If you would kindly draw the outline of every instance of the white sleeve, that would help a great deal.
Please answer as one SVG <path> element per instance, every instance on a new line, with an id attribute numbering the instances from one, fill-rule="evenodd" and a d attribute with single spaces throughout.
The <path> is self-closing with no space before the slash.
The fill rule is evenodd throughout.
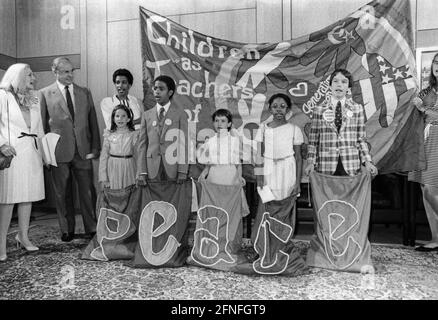
<path id="1" fill-rule="evenodd" d="M 3 136 L 5 135 L 8 129 L 7 126 L 8 125 L 7 118 L 8 117 L 7 112 L 7 104 L 8 96 L 5 90 L 0 90 L 0 123 L 1 123 L 5 124 L 6 128 L 5 129 L 1 128 L 0 129 L 0 146 L 2 146 L 7 143 L 9 142 L 7 136 Z"/>
<path id="2" fill-rule="evenodd" d="M 300 145 L 304 143 L 304 138 L 301 130 L 299 126 L 294 125 L 294 130 L 293 145 Z"/>
<path id="3" fill-rule="evenodd" d="M 210 163 L 209 146 L 209 141 L 208 139 L 201 145 L 200 145 L 197 151 L 197 158 L 199 163 L 204 164 L 208 164 Z"/>
<path id="4" fill-rule="evenodd" d="M 255 136 L 254 141 L 258 142 L 262 142 L 263 140 L 264 129 L 264 124 L 261 124 Z"/>

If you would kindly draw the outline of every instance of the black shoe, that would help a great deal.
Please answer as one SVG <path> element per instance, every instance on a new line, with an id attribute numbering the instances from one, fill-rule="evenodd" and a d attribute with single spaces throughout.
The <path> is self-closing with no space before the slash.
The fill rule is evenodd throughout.
<path id="1" fill-rule="evenodd" d="M 420 246 L 415 248 L 415 251 L 426 252 L 438 251 L 438 246 L 436 247 L 431 248 L 423 246 Z"/>
<path id="2" fill-rule="evenodd" d="M 74 238 L 74 233 L 63 233 L 61 237 L 61 240 L 64 242 L 69 242 L 73 240 Z"/>

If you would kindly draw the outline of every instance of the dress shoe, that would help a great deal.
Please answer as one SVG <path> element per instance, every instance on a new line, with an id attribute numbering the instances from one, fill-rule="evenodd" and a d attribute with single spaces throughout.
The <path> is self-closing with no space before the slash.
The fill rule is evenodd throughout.
<path id="1" fill-rule="evenodd" d="M 15 239 L 17 243 L 17 248 L 23 247 L 26 251 L 31 252 L 38 251 L 39 249 L 38 247 L 34 246 L 31 244 L 27 246 L 23 244 L 22 240 L 19 237 L 18 232 L 15 238 Z"/>
<path id="2" fill-rule="evenodd" d="M 61 237 L 61 240 L 64 242 L 68 242 L 72 241 L 74 237 L 74 233 L 63 233 Z"/>
<path id="3" fill-rule="evenodd" d="M 430 247 L 420 246 L 415 248 L 415 251 L 426 252 L 438 251 L 438 246 L 436 247 Z"/>
<path id="4" fill-rule="evenodd" d="M 3 255 L 5 256 L 0 256 L 0 262 L 5 262 L 7 259 L 7 255 Z"/>

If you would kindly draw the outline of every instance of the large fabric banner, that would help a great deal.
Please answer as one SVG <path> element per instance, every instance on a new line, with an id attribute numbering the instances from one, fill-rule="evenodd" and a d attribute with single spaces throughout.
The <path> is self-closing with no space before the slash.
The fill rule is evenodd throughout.
<path id="1" fill-rule="evenodd" d="M 197 214 L 197 221 L 194 233 L 194 242 L 192 250 L 187 262 L 202 267 L 253 275 L 286 275 L 295 276 L 303 274 L 308 270 L 298 250 L 294 245 L 292 241 L 294 221 L 294 209 L 296 197 L 292 197 L 279 201 L 272 201 L 265 204 L 259 203 L 257 218 L 254 225 L 253 247 L 256 254 L 251 257 L 242 248 L 242 217 L 248 213 L 242 211 L 241 186 L 221 186 L 201 181 L 201 194 L 200 207 Z"/>
<path id="2" fill-rule="evenodd" d="M 258 210 L 252 234 L 252 240 L 254 244 L 254 249 L 257 254 L 257 259 L 249 264 L 244 264 L 236 266 L 236 272 L 247 274 L 272 275 L 289 275 L 294 276 L 303 274 L 307 271 L 307 267 L 299 251 L 292 241 L 295 223 L 295 212 L 296 196 L 292 196 L 285 199 L 277 201 L 276 200 L 265 203 L 259 202 Z"/>
<path id="3" fill-rule="evenodd" d="M 97 201 L 97 210 L 98 220 L 96 228 L 96 235 L 90 242 L 83 252 L 81 257 L 85 259 L 105 261 L 121 259 L 132 259 L 134 256 L 134 250 L 137 243 L 137 217 L 139 212 L 141 212 L 141 191 L 133 186 L 118 190 L 105 189 L 99 193 Z"/>
<path id="4" fill-rule="evenodd" d="M 248 253 L 242 246 L 242 218 L 249 213 L 246 206 L 242 203 L 242 187 L 217 185 L 202 180 L 197 186 L 201 194 L 197 214 L 196 228 L 193 232 L 193 247 L 189 247 L 188 240 L 190 235 L 189 221 L 193 197 L 192 182 L 188 181 L 183 184 L 177 184 L 173 182 L 150 182 L 147 186 L 138 188 L 134 186 L 119 190 L 104 189 L 99 195 L 98 208 L 99 215 L 96 235 L 81 254 L 83 259 L 103 261 L 118 260 L 130 260 L 128 266 L 142 268 L 181 267 L 187 263 L 203 267 L 254 275 L 299 275 L 304 273 L 307 268 L 303 259 L 291 240 L 293 234 L 295 197 L 260 205 L 255 225 L 256 234 L 254 248 L 257 258 L 249 260 Z"/>
<path id="5" fill-rule="evenodd" d="M 371 177 L 369 173 L 363 173 L 353 177 L 347 176 L 332 176 L 313 172 L 309 175 L 313 196 L 313 200 L 315 228 L 315 234 L 312 238 L 306 261 L 309 266 L 332 269 L 339 271 L 348 271 L 361 272 L 362 268 L 372 266 L 371 255 L 371 248 L 368 238 L 368 232 L 371 204 Z"/>
<path id="6" fill-rule="evenodd" d="M 201 194 L 199 206 L 197 213 L 196 227 L 193 235 L 194 243 L 187 263 L 226 271 L 232 270 L 236 265 L 247 261 L 245 255 L 241 252 L 243 231 L 242 218 L 250 213 L 243 210 L 242 197 L 242 189 L 241 185 L 233 186 L 218 185 L 202 180 L 198 184 L 201 188 Z"/>
<path id="7" fill-rule="evenodd" d="M 143 190 L 142 201 L 143 205 L 138 224 L 138 242 L 135 251 L 135 255 L 131 265 L 134 267 L 142 267 L 146 268 L 159 267 L 177 267 L 185 264 L 188 254 L 188 226 L 191 209 L 192 193 L 192 184 L 190 180 L 182 184 L 177 184 L 174 182 L 150 182 Z"/>
<path id="8" fill-rule="evenodd" d="M 133 267 L 173 267 L 182 266 L 185 262 L 189 252 L 188 243 L 188 223 L 191 210 L 192 192 L 192 184 L 190 180 L 182 184 L 177 184 L 173 182 L 150 182 L 147 186 L 138 188 L 134 186 L 118 190 L 104 189 L 99 195 L 97 208 L 98 216 L 96 235 L 84 250 L 82 254 L 83 259 L 106 261 L 123 259 L 130 260 Z"/>
<path id="9" fill-rule="evenodd" d="M 352 99 L 364 106 L 367 134 L 373 159 L 381 173 L 413 170 L 425 167 L 422 130 L 422 118 L 410 101 L 417 88 L 413 47 L 413 36 L 409 1 L 382 0 L 371 2 L 344 18 L 321 30 L 297 39 L 275 43 L 239 43 L 204 35 L 178 24 L 167 18 L 140 7 L 140 17 L 143 65 L 144 103 L 148 109 L 155 105 L 151 88 L 152 79 L 161 74 L 169 75 L 176 81 L 177 87 L 173 102 L 185 110 L 189 119 L 189 141 L 186 159 L 194 164 L 196 143 L 213 134 L 210 115 L 218 108 L 227 108 L 233 113 L 235 129 L 242 135 L 248 162 L 255 133 L 261 122 L 270 121 L 271 117 L 267 109 L 267 101 L 272 94 L 282 92 L 289 95 L 294 105 L 288 119 L 302 128 L 307 133 L 313 109 L 330 96 L 329 76 L 335 68 L 346 68 L 353 74 Z"/>

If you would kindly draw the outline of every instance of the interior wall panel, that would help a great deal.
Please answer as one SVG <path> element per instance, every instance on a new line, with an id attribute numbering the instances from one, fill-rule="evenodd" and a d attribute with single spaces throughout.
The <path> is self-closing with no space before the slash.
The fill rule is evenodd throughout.
<path id="1" fill-rule="evenodd" d="M 32 57 L 51 56 L 69 54 L 80 54 L 80 47 L 79 0 L 61 0 L 57 1 L 49 0 L 16 0 L 17 16 L 17 58 Z"/>
<path id="2" fill-rule="evenodd" d="M 437 17 L 438 9 L 438 1 L 429 1 L 421 0 L 417 2 L 417 11 L 418 9 L 417 15 L 419 18 L 417 22 L 417 27 L 418 31 L 422 30 L 431 29 L 438 29 L 438 21 Z"/>
<path id="3" fill-rule="evenodd" d="M 205 12 L 231 10 L 253 8 L 256 6 L 256 0 L 222 0 L 218 1 L 214 0 L 168 0 L 164 1 L 146 0 L 107 0 L 108 10 L 108 21 L 138 19 L 139 15 L 139 5 L 146 9 L 162 15 L 178 15 Z"/>
<path id="4" fill-rule="evenodd" d="M 108 70 L 107 89 L 108 95 L 113 95 L 115 92 L 114 86 L 112 80 L 112 75 L 115 70 L 121 68 L 126 68 L 133 74 L 134 80 L 133 86 L 131 88 L 130 93 L 141 100 L 143 99 L 142 84 L 142 66 L 140 30 L 139 20 L 130 20 L 126 21 L 120 21 L 108 23 L 108 34 L 112 36 L 108 36 Z"/>
<path id="5" fill-rule="evenodd" d="M 16 51 L 16 21 L 15 0 L 1 0 L 0 3 L 0 54 L 6 55 L 14 58 L 17 56 Z"/>
<path id="6" fill-rule="evenodd" d="M 256 41 L 259 43 L 266 42 L 278 42 L 282 40 L 283 34 L 283 15 L 282 11 L 283 1 L 275 0 L 266 0 L 257 2 L 256 13 L 257 11 L 256 21 L 257 21 L 256 25 L 257 37 Z"/>
<path id="7" fill-rule="evenodd" d="M 257 41 L 256 33 L 254 29 L 256 24 L 256 9 L 244 9 L 240 10 L 226 11 L 218 12 L 214 12 L 199 14 L 181 15 L 181 24 L 186 27 L 190 28 L 195 31 L 211 36 L 225 39 L 233 41 L 254 43 Z"/>
<path id="8" fill-rule="evenodd" d="M 292 37 L 296 38 L 319 30 L 343 18 L 364 5 L 370 2 L 369 0 L 332 0 L 328 1 L 324 0 L 292 0 L 292 4 L 291 8 L 292 12 Z"/>
<path id="9" fill-rule="evenodd" d="M 108 34 L 107 33 L 106 6 L 102 0 L 87 0 L 86 20 L 87 26 L 86 47 L 87 45 L 87 78 L 88 88 L 91 90 L 96 109 L 99 126 L 101 132 L 103 131 L 104 125 L 102 114 L 99 107 L 100 101 L 107 96 L 107 81 L 108 77 L 107 68 L 108 63 L 107 52 L 108 48 L 107 43 Z"/>
<path id="10" fill-rule="evenodd" d="M 283 40 L 288 40 L 292 39 L 292 23 L 291 8 L 292 4 L 291 1 L 293 0 L 283 0 L 282 3 L 283 26 Z"/>

